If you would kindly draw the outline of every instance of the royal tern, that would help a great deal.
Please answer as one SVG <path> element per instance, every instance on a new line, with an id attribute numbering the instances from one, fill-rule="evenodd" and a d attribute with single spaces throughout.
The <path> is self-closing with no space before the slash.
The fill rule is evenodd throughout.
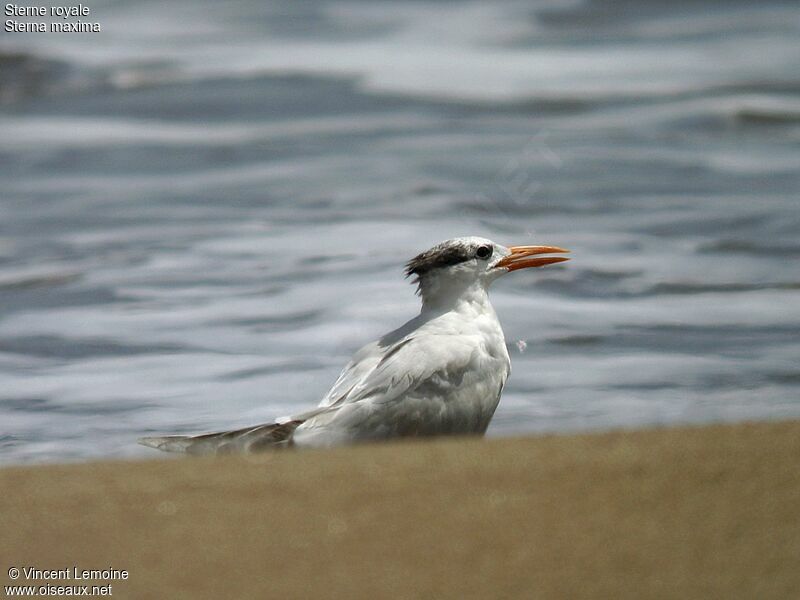
<path id="1" fill-rule="evenodd" d="M 494 413 L 510 370 L 510 363 L 503 332 L 487 293 L 491 283 L 505 273 L 531 267 L 539 267 L 568 260 L 562 256 L 544 256 L 569 252 L 555 246 L 503 246 L 480 237 L 465 237 L 445 241 L 411 259 L 406 266 L 406 276 L 414 277 L 423 306 L 419 315 L 356 353 L 317 408 L 304 413 L 249 428 L 192 436 L 147 437 L 138 440 L 144 445 L 165 451 L 204 455 L 254 451 L 277 447 L 325 447 L 356 442 L 414 436 L 484 434 Z"/>

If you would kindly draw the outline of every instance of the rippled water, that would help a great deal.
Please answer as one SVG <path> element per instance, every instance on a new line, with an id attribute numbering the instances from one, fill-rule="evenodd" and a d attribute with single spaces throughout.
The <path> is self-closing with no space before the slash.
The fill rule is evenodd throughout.
<path id="1" fill-rule="evenodd" d="M 508 338 L 514 368 L 490 434 L 800 416 L 800 69 L 800 10 L 795 3 L 607 2 L 305 2 L 93 2 L 92 18 L 103 23 L 103 34 L 2 34 L 0 53 L 0 462 L 150 455 L 133 442 L 137 436 L 167 432 L 196 432 L 254 424 L 316 404 L 354 349 L 416 314 L 417 300 L 401 275 L 402 262 L 434 243 L 454 235 L 479 234 L 504 243 L 551 243 L 573 249 L 573 262 L 539 271 L 516 273 L 494 285 L 494 301 Z"/>

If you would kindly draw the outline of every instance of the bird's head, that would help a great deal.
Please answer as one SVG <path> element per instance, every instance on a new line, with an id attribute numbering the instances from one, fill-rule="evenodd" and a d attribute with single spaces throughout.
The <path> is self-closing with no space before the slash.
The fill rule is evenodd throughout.
<path id="1" fill-rule="evenodd" d="M 415 276 L 414 282 L 418 284 L 418 293 L 423 297 L 423 304 L 436 299 L 444 300 L 451 296 L 457 297 L 471 290 L 485 291 L 496 278 L 506 273 L 524 268 L 539 267 L 569 260 L 562 256 L 545 256 L 545 254 L 556 254 L 569 252 L 567 250 L 553 246 L 516 246 L 506 247 L 484 238 L 476 237 L 462 237 L 444 241 L 430 249 L 417 255 L 406 264 L 406 277 Z"/>

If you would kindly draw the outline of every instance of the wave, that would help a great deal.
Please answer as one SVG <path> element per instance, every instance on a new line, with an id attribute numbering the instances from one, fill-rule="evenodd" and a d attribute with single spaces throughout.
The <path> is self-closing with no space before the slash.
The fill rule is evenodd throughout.
<path id="1" fill-rule="evenodd" d="M 421 130 L 436 122 L 425 115 L 402 114 L 371 116 L 354 114 L 325 117 L 280 120 L 272 123 L 234 122 L 181 124 L 163 120 L 77 116 L 62 117 L 54 116 L 18 116 L 11 118 L 0 117 L 1 148 L 11 150 L 47 145 L 47 149 L 142 146 L 192 146 L 197 147 L 235 145 L 263 142 L 275 142 L 291 138 L 317 138 L 339 134 L 349 135 L 400 131 Z"/>
<path id="2" fill-rule="evenodd" d="M 790 83 L 798 81 L 794 58 L 800 50 L 796 27 L 790 25 L 798 12 L 782 7 L 769 6 L 754 12 L 745 7 L 732 8 L 713 30 L 710 17 L 700 36 L 681 36 L 681 31 L 696 24 L 697 14 L 673 15 L 654 12 L 640 22 L 596 23 L 598 32 L 576 42 L 570 24 L 582 24 L 595 8 L 576 2 L 538 2 L 533 5 L 512 1 L 489 4 L 468 1 L 455 3 L 426 2 L 410 4 L 331 2 L 304 8 L 303 18 L 310 22 L 309 31 L 280 29 L 275 24 L 300 8 L 279 2 L 254 18 L 254 7 L 248 2 L 233 2 L 199 11 L 178 1 L 159 13 L 158 40 L 154 40 L 152 19 L 143 19 L 137 6 L 108 6 L 104 12 L 108 32 L 123 26 L 126 36 L 106 34 L 80 38 L 44 34 L 37 37 L 35 47 L 30 38 L 20 37 L 5 51 L 61 59 L 80 71 L 102 73 L 104 82 L 121 90 L 179 81 L 284 74 L 352 78 L 363 92 L 461 102 L 504 104 L 535 100 L 576 102 L 652 98 L 680 95 L 758 80 Z M 740 118 L 757 121 L 765 117 L 760 111 L 744 111 Z M 636 29 L 649 28 L 660 36 L 642 35 Z M 795 119 L 794 109 L 777 117 Z M 741 17 L 731 26 L 731 15 Z M 558 12 L 561 22 L 552 19 Z"/>
<path id="3" fill-rule="evenodd" d="M 59 96 L 80 93 L 104 87 L 105 82 L 101 73 L 90 69 L 82 68 L 67 60 L 62 59 L 58 54 L 42 53 L 34 49 L 20 49 L 0 45 L 0 107 L 22 105 L 37 97 L 46 96 Z"/>
<path id="4" fill-rule="evenodd" d="M 800 245 L 796 244 L 780 244 L 760 242 L 756 242 L 738 239 L 723 239 L 701 245 L 698 250 L 700 253 L 723 253 L 746 254 L 756 256 L 800 256 Z"/>

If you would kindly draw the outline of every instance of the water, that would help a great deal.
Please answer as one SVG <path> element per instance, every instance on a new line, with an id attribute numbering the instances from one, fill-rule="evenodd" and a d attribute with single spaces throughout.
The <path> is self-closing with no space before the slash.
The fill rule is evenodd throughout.
<path id="1" fill-rule="evenodd" d="M 316 404 L 354 350 L 417 313 L 417 299 L 400 274 L 404 260 L 444 238 L 480 234 L 506 244 L 547 243 L 572 248 L 574 261 L 544 270 L 514 274 L 496 284 L 492 295 L 507 336 L 514 369 L 489 434 L 493 435 L 800 416 L 800 68 L 800 10 L 795 3 L 504 1 L 488 4 L 473 2 L 148 2 L 89 3 L 99 34 L 1 34 L 0 49 L 0 461 L 7 463 L 153 455 L 133 442 L 138 436 L 171 432 L 198 432 L 260 423 Z"/>

